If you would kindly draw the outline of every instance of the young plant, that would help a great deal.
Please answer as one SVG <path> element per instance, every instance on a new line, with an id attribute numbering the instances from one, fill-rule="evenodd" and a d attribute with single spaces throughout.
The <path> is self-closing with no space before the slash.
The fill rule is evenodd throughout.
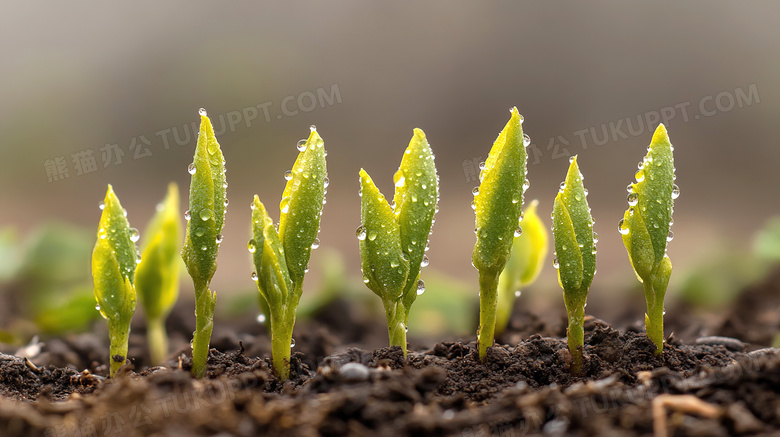
<path id="1" fill-rule="evenodd" d="M 663 302 L 672 269 L 670 260 L 666 253 L 667 244 L 674 237 L 670 229 L 672 222 L 673 202 L 679 195 L 679 189 L 675 184 L 673 149 L 664 125 L 660 124 L 654 134 L 646 156 L 640 164 L 635 176 L 636 181 L 628 186 L 628 209 L 619 223 L 619 230 L 628 253 L 630 262 L 638 278 L 643 285 L 647 304 L 647 312 L 645 316 L 646 332 L 657 348 L 654 354 L 659 355 L 663 352 L 664 337 L 663 330 Z"/>
<path id="2" fill-rule="evenodd" d="M 168 354 L 168 340 L 165 328 L 165 321 L 178 297 L 180 278 L 180 262 L 179 253 L 182 236 L 182 230 L 179 213 L 179 192 L 176 183 L 170 183 L 165 199 L 157 206 L 157 210 L 145 231 L 141 246 L 142 256 L 135 273 L 135 287 L 145 311 L 147 322 L 147 334 L 152 364 L 162 364 Z"/>
<path id="3" fill-rule="evenodd" d="M 522 218 L 523 195 L 529 184 L 526 178 L 526 147 L 531 140 L 523 134 L 522 125 L 523 119 L 516 107 L 511 109 L 511 118 L 496 139 L 480 174 L 480 186 L 473 189 L 474 199 L 473 206 L 476 216 L 476 226 L 475 231 L 477 239 L 472 256 L 472 263 L 479 272 L 480 298 L 480 324 L 478 334 L 479 359 L 485 360 L 488 347 L 492 346 L 494 339 L 499 276 L 507 263 L 512 248 L 514 235 L 521 233 L 519 222 Z"/>
<path id="4" fill-rule="evenodd" d="M 394 175 L 395 193 L 391 207 L 365 170 L 360 169 L 361 225 L 357 230 L 362 264 L 363 280 L 369 288 L 382 299 L 387 318 L 390 346 L 401 346 L 405 357 L 407 353 L 406 335 L 409 311 L 416 298 L 425 291 L 425 283 L 419 278 L 421 268 L 429 264 L 425 253 L 438 202 L 438 180 L 432 151 L 424 133 L 421 129 L 414 129 L 413 136 L 403 156 L 399 169 Z"/>
<path id="5" fill-rule="evenodd" d="M 567 340 L 572 359 L 572 370 L 575 375 L 581 371 L 584 342 L 584 311 L 588 292 L 596 270 L 596 248 L 597 236 L 593 230 L 593 221 L 586 198 L 587 192 L 583 185 L 583 178 L 579 170 L 576 155 L 571 160 L 566 179 L 555 198 L 552 216 L 553 224 L 552 228 L 555 252 L 554 266 L 558 271 L 559 284 L 563 289 L 565 306 L 568 314 Z"/>
<path id="6" fill-rule="evenodd" d="M 313 125 L 309 138 L 298 142 L 299 154 L 291 170 L 285 173 L 286 184 L 280 205 L 280 217 L 278 232 L 259 197 L 255 195 L 252 205 L 252 229 L 253 237 L 248 243 L 248 249 L 252 256 L 256 271 L 251 275 L 268 307 L 274 371 L 282 381 L 289 378 L 293 328 L 312 249 L 319 247 L 318 234 L 326 190 L 328 183 L 324 143 Z"/>
<path id="7" fill-rule="evenodd" d="M 184 217 L 188 220 L 182 252 L 182 257 L 194 284 L 196 305 L 196 329 L 193 334 L 192 348 L 193 354 L 192 374 L 198 378 L 205 377 L 210 338 L 213 326 L 213 317 L 216 301 L 216 293 L 208 288 L 217 267 L 216 261 L 218 250 L 223 238 L 221 234 L 227 205 L 224 160 L 220 147 L 215 137 L 212 125 L 205 110 L 201 108 L 199 112 L 201 117 L 200 129 L 193 161 L 189 166 L 188 171 L 192 175 L 189 196 L 189 208 Z"/>
<path id="8" fill-rule="evenodd" d="M 538 278 L 548 251 L 548 231 L 537 214 L 538 200 L 533 200 L 523 213 L 523 219 L 520 225 L 521 234 L 515 234 L 509 260 L 499 277 L 499 290 L 497 308 L 496 334 L 501 334 L 508 325 L 515 299 L 520 295 L 521 289 L 530 285 Z"/>
<path id="9" fill-rule="evenodd" d="M 136 291 L 134 287 L 134 274 L 139 256 L 135 243 L 139 237 L 138 231 L 130 227 L 123 208 L 113 190 L 109 184 L 106 195 L 101 205 L 102 212 L 95 246 L 92 257 L 92 272 L 94 284 L 94 293 L 98 309 L 102 317 L 107 319 L 110 339 L 110 376 L 114 377 L 121 366 L 126 362 L 130 324 L 136 308 Z"/>

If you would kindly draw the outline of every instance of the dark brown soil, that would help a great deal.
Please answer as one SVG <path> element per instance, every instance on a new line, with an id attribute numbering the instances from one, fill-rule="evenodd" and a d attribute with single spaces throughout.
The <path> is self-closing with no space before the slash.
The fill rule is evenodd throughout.
<path id="1" fill-rule="evenodd" d="M 637 436 L 642 435 L 771 435 L 780 429 L 780 349 L 758 349 L 767 343 L 747 344 L 733 338 L 704 337 L 689 345 L 670 337 L 662 355 L 656 358 L 652 342 L 634 328 L 619 330 L 591 317 L 586 322 L 585 364 L 581 375 L 573 376 L 569 367 L 569 354 L 559 326 L 550 326 L 529 313 L 517 313 L 502 343 L 492 348 L 485 364 L 478 360 L 474 342 L 450 341 L 412 352 L 405 360 L 399 348 L 373 348 L 385 342 L 384 327 L 359 314 L 344 301 L 336 301 L 313 321 L 297 326 L 291 380 L 282 384 L 271 372 L 268 341 L 263 328 L 249 318 L 215 325 L 207 379 L 191 379 L 187 343 L 191 322 L 184 315 L 192 312 L 183 304 L 168 323 L 173 346 L 180 349 L 165 367 L 148 367 L 141 320 L 134 325 L 129 355 L 137 358 L 114 379 L 107 379 L 105 332 L 48 340 L 33 360 L 0 354 L 0 436 L 137 436 L 376 435 L 380 436 L 425 435 L 488 436 L 559 435 Z M 751 292 L 765 293 L 780 277 Z M 426 344 L 419 338 L 411 344 Z"/>

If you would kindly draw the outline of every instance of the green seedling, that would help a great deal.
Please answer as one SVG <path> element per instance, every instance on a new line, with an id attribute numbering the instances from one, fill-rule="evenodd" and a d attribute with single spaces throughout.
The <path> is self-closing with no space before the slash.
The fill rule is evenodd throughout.
<path id="1" fill-rule="evenodd" d="M 654 134 L 646 156 L 640 164 L 635 176 L 636 181 L 627 187 L 629 208 L 619 223 L 619 230 L 628 253 L 631 264 L 638 278 L 643 285 L 647 304 L 647 311 L 645 315 L 646 333 L 657 347 L 655 354 L 660 355 L 663 349 L 664 337 L 663 331 L 664 299 L 672 269 L 671 261 L 666 253 L 667 245 L 673 238 L 673 234 L 670 230 L 673 212 L 673 202 L 679 195 L 679 189 L 675 184 L 673 149 L 664 125 L 660 124 Z"/>
<path id="2" fill-rule="evenodd" d="M 588 292 L 596 270 L 596 248 L 597 236 L 593 230 L 593 221 L 587 201 L 587 192 L 583 185 L 583 178 L 579 170 L 576 156 L 571 159 L 566 179 L 555 198 L 552 216 L 552 228 L 555 252 L 554 266 L 558 271 L 558 281 L 563 290 L 565 306 L 568 314 L 567 340 L 572 359 L 572 373 L 579 374 L 582 366 L 584 340 L 584 311 Z"/>
<path id="3" fill-rule="evenodd" d="M 492 346 L 494 338 L 499 277 L 510 257 L 514 237 L 522 232 L 519 223 L 522 218 L 523 194 L 530 184 L 526 177 L 526 163 L 527 157 L 525 148 L 530 142 L 530 138 L 523 134 L 522 126 L 523 118 L 516 108 L 512 108 L 510 119 L 495 141 L 480 174 L 480 186 L 473 189 L 474 199 L 473 206 L 476 216 L 476 226 L 475 231 L 477 240 L 472 255 L 472 262 L 479 273 L 480 297 L 480 325 L 478 333 L 478 346 L 480 359 L 485 360 L 488 347 Z"/>
<path id="4" fill-rule="evenodd" d="M 178 297 L 180 278 L 180 262 L 179 253 L 182 236 L 182 229 L 179 213 L 179 192 L 176 183 L 170 183 L 165 199 L 157 206 L 157 210 L 145 231 L 141 246 L 142 256 L 135 273 L 135 287 L 146 314 L 147 324 L 147 332 L 151 361 L 156 365 L 163 364 L 168 354 L 168 340 L 165 328 L 165 321 Z"/>
<path id="5" fill-rule="evenodd" d="M 227 205 L 225 171 L 223 154 L 215 137 L 212 125 L 205 110 L 201 108 L 199 112 L 201 117 L 200 129 L 193 161 L 189 166 L 188 171 L 192 175 L 189 196 L 189 209 L 184 216 L 188 220 L 182 252 L 182 257 L 194 284 L 196 305 L 196 329 L 193 334 L 192 348 L 193 354 L 192 374 L 199 379 L 206 375 L 209 346 L 213 325 L 213 318 L 217 295 L 208 288 L 216 269 L 218 250 L 223 238 L 221 234 Z"/>
<path id="6" fill-rule="evenodd" d="M 101 316 L 107 320 L 110 339 L 110 376 L 114 377 L 119 369 L 127 360 L 128 341 L 131 321 L 136 308 L 136 291 L 134 287 L 134 274 L 139 256 L 135 243 L 139 237 L 138 231 L 130 227 L 125 212 L 113 190 L 109 184 L 106 195 L 101 205 L 102 212 L 98 229 L 97 238 L 92 257 L 92 272 L 94 284 L 94 293 Z"/>
<path id="7" fill-rule="evenodd" d="M 424 281 L 419 278 L 421 268 L 429 264 L 425 253 L 438 202 L 438 180 L 432 151 L 424 133 L 421 129 L 414 129 L 414 134 L 403 156 L 400 166 L 393 179 L 395 184 L 394 203 L 391 207 L 365 170 L 360 169 L 361 224 L 356 231 L 359 244 L 362 263 L 363 280 L 369 288 L 382 299 L 387 318 L 390 346 L 401 346 L 405 357 L 407 353 L 406 334 L 410 308 L 416 299 L 425 289 Z"/>
<path id="8" fill-rule="evenodd" d="M 313 125 L 309 138 L 298 142 L 299 154 L 291 170 L 285 173 L 286 184 L 280 204 L 280 217 L 278 232 L 259 197 L 255 195 L 252 205 L 252 238 L 248 243 L 248 249 L 252 256 L 256 270 L 252 276 L 267 307 L 272 346 L 272 355 L 274 371 L 281 380 L 289 379 L 291 346 L 295 346 L 292 334 L 296 318 L 296 311 L 302 294 L 304 277 L 307 270 L 312 249 L 319 247 L 318 233 L 326 191 L 328 184 L 324 143 Z"/>
<path id="9" fill-rule="evenodd" d="M 523 219 L 520 224 L 521 234 L 514 237 L 510 258 L 499 277 L 499 289 L 497 309 L 496 334 L 501 334 L 507 326 L 510 319 L 515 299 L 520 296 L 522 289 L 531 285 L 538 277 L 541 271 L 548 252 L 548 231 L 537 214 L 538 200 L 533 200 L 523 213 Z"/>

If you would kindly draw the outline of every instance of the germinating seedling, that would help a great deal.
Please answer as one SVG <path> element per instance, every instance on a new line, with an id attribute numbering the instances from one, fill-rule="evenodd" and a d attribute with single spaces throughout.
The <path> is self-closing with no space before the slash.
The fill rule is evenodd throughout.
<path id="1" fill-rule="evenodd" d="M 189 196 L 189 208 L 184 217 L 188 220 L 182 252 L 182 257 L 194 284 L 196 303 L 196 329 L 193 335 L 192 347 L 193 355 L 192 374 L 198 378 L 205 376 L 210 339 L 213 326 L 213 317 L 216 301 L 216 293 L 208 288 L 217 267 L 216 261 L 218 250 L 223 238 L 221 234 L 228 201 L 226 195 L 225 162 L 219 145 L 215 137 L 212 125 L 205 110 L 201 108 L 199 112 L 201 117 L 201 124 L 193 162 L 189 165 L 188 172 L 192 175 Z"/>
<path id="2" fill-rule="evenodd" d="M 252 205 L 252 238 L 248 243 L 248 249 L 252 256 L 256 271 L 251 277 L 256 282 L 261 296 L 268 308 L 274 370 L 281 380 L 289 379 L 291 348 L 293 344 L 292 335 L 298 304 L 302 294 L 304 277 L 307 270 L 312 249 L 319 246 L 318 234 L 325 196 L 328 184 L 324 142 L 312 125 L 309 138 L 298 142 L 299 154 L 291 170 L 285 173 L 286 184 L 280 204 L 280 217 L 278 232 L 263 203 L 255 196 Z"/>
<path id="3" fill-rule="evenodd" d="M 654 354 L 661 355 L 663 348 L 664 336 L 663 331 L 664 299 L 672 269 L 671 261 L 666 253 L 667 244 L 674 237 L 670 229 L 672 223 L 673 201 L 679 196 L 680 190 L 675 184 L 675 171 L 673 159 L 673 147 L 670 142 L 665 126 L 660 124 L 654 134 L 646 154 L 635 175 L 636 182 L 628 185 L 628 208 L 618 226 L 633 269 L 643 286 L 647 304 L 647 312 L 645 316 L 646 332 L 657 348 Z"/>
<path id="4" fill-rule="evenodd" d="M 483 361 L 486 357 L 487 349 L 493 344 L 496 321 L 496 312 L 499 276 L 507 263 L 512 247 L 514 235 L 521 232 L 519 223 L 522 218 L 523 195 L 529 184 L 526 177 L 526 146 L 530 144 L 530 138 L 523 134 L 522 126 L 523 118 L 516 108 L 512 108 L 510 119 L 495 141 L 480 174 L 480 186 L 473 189 L 474 199 L 473 207 L 476 215 L 476 226 L 475 231 L 477 239 L 472 256 L 472 262 L 479 272 L 480 298 L 480 325 L 478 335 L 479 356 Z"/>
<path id="5" fill-rule="evenodd" d="M 405 357 L 407 352 L 406 335 L 409 311 L 416 298 L 425 291 L 425 283 L 420 277 L 420 269 L 429 263 L 425 253 L 438 202 L 438 180 L 432 151 L 424 133 L 421 129 L 414 129 L 414 134 L 402 158 L 400 167 L 394 176 L 395 191 L 392 207 L 381 193 L 365 170 L 360 169 L 361 224 L 356 231 L 360 250 L 364 283 L 382 299 L 387 318 L 390 346 L 401 346 Z"/>
<path id="6" fill-rule="evenodd" d="M 515 233 L 511 254 L 506 266 L 499 277 L 499 290 L 497 308 L 496 335 L 505 330 L 510 319 L 515 299 L 519 297 L 522 289 L 532 284 L 539 276 L 548 252 L 548 230 L 542 222 L 537 213 L 538 200 L 533 200 L 523 212 L 523 219 L 520 224 L 520 233 Z"/>
<path id="7" fill-rule="evenodd" d="M 103 318 L 107 319 L 110 339 L 110 376 L 114 377 L 121 366 L 126 362 L 130 324 L 136 308 L 136 291 L 134 285 L 134 275 L 139 256 L 135 243 L 139 237 L 138 231 L 130 227 L 124 210 L 113 190 L 109 184 L 106 195 L 100 206 L 102 210 L 97 236 L 97 240 L 92 257 L 92 272 L 94 284 L 94 292 L 100 314 Z"/>
<path id="8" fill-rule="evenodd" d="M 567 340 L 572 359 L 572 370 L 576 375 L 581 371 L 584 340 L 584 312 L 588 291 L 596 271 L 596 248 L 597 236 L 593 230 L 593 221 L 586 198 L 587 194 L 583 184 L 583 178 L 579 170 L 576 155 L 571 160 L 566 179 L 555 198 L 552 216 L 555 253 L 554 267 L 558 270 L 558 280 L 563 289 L 565 306 L 568 314 Z"/>
<path id="9" fill-rule="evenodd" d="M 142 257 L 135 274 L 135 287 L 146 314 L 148 343 L 152 363 L 156 365 L 163 363 L 168 354 L 168 340 L 165 328 L 165 321 L 178 297 L 180 278 L 180 260 L 179 255 L 182 233 L 179 211 L 179 192 L 176 183 L 170 183 L 165 199 L 157 207 L 156 212 L 145 231 L 141 246 Z"/>

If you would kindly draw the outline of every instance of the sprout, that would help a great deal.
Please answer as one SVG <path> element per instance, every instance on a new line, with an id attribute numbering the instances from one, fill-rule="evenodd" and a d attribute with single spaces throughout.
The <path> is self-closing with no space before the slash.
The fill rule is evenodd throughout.
<path id="1" fill-rule="evenodd" d="M 483 361 L 486 356 L 487 348 L 493 344 L 496 321 L 497 292 L 499 276 L 509 259 L 515 233 L 521 213 L 526 182 L 526 156 L 525 146 L 528 142 L 523 135 L 522 126 L 522 118 L 516 108 L 512 108 L 510 119 L 495 141 L 480 175 L 480 186 L 473 190 L 477 240 L 472 255 L 472 262 L 479 272 L 480 292 L 480 325 L 478 335 L 479 356 Z"/>
<path id="2" fill-rule="evenodd" d="M 360 169 L 361 224 L 357 231 L 362 263 L 363 279 L 367 286 L 382 299 L 387 318 L 390 346 L 401 346 L 405 357 L 407 352 L 406 333 L 409 311 L 416 298 L 424 292 L 424 282 L 419 278 L 421 267 L 428 262 L 424 254 L 438 201 L 438 180 L 432 151 L 422 130 L 414 128 L 414 134 L 403 156 L 399 169 L 394 176 L 394 207 L 390 206 L 365 170 Z"/>
<path id="3" fill-rule="evenodd" d="M 274 370 L 281 380 L 289 379 L 292 335 L 298 304 L 302 294 L 304 277 L 307 270 L 312 248 L 317 239 L 327 183 L 327 176 L 324 143 L 313 126 L 308 140 L 299 142 L 299 154 L 287 181 L 280 205 L 281 214 L 278 233 L 260 198 L 255 195 L 252 205 L 252 230 L 253 236 L 247 245 L 257 271 L 251 276 L 256 282 L 261 296 L 268 308 Z"/>
<path id="4" fill-rule="evenodd" d="M 130 227 L 124 211 L 110 184 L 108 187 L 106 195 L 101 206 L 102 210 L 96 242 L 92 257 L 92 272 L 94 284 L 94 293 L 100 313 L 108 322 L 110 341 L 110 376 L 114 377 L 121 366 L 126 362 L 130 324 L 136 308 L 136 292 L 133 284 L 138 254 L 135 243 L 138 237 L 138 231 Z"/>
<path id="5" fill-rule="evenodd" d="M 499 277 L 499 289 L 497 309 L 496 334 L 503 332 L 509 322 L 515 298 L 519 296 L 520 290 L 534 283 L 541 271 L 548 252 L 548 231 L 537 214 L 538 200 L 533 200 L 523 213 L 523 218 L 515 233 L 514 240 L 509 260 Z"/>
<path id="6" fill-rule="evenodd" d="M 665 126 L 660 124 L 654 134 L 646 156 L 640 164 L 640 168 L 636 173 L 636 182 L 631 184 L 628 199 L 629 206 L 618 226 L 633 268 L 644 289 L 647 305 L 645 320 L 647 334 L 657 347 L 655 354 L 660 355 L 663 349 L 663 315 L 664 311 L 663 302 L 672 268 L 670 260 L 666 253 L 666 246 L 673 236 L 670 230 L 673 211 L 673 200 L 679 196 L 679 189 L 674 183 L 675 178 L 672 148 Z"/>
<path id="7" fill-rule="evenodd" d="M 576 155 L 571 161 L 564 185 L 555 198 L 552 216 L 555 253 L 554 267 L 558 270 L 558 281 L 564 292 L 564 300 L 568 316 L 567 342 L 573 359 L 572 368 L 574 375 L 581 371 L 584 340 L 584 312 L 588 291 L 596 271 L 596 260 L 595 235 L 593 231 L 593 222 L 586 198 L 586 193 L 582 182 L 583 178 L 579 170 Z"/>
<path id="8" fill-rule="evenodd" d="M 179 295 L 180 271 L 179 247 L 182 236 L 181 223 L 179 213 L 179 192 L 176 183 L 170 183 L 165 199 L 158 205 L 157 211 L 144 232 L 142 243 L 142 259 L 137 267 L 135 275 L 135 284 L 137 292 L 145 311 L 147 322 L 147 333 L 151 360 L 154 365 L 163 364 L 168 354 L 168 340 L 165 328 L 165 321 Z"/>
<path id="9" fill-rule="evenodd" d="M 182 256 L 188 271 L 193 280 L 196 300 L 196 329 L 193 335 L 192 347 L 193 355 L 192 374 L 198 378 L 205 377 L 210 338 L 213 326 L 213 317 L 216 301 L 216 293 L 208 289 L 217 267 L 216 260 L 220 243 L 227 201 L 226 197 L 224 159 L 219 145 L 215 137 L 212 125 L 204 110 L 200 109 L 201 125 L 193 161 L 188 170 L 191 175 L 189 202 L 189 209 L 184 215 L 188 219 Z"/>

